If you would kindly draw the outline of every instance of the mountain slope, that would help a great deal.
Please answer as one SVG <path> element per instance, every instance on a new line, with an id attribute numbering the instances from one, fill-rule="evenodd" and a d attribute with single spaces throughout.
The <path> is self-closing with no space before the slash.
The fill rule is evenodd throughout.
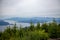
<path id="1" fill-rule="evenodd" d="M 41 22 L 39 23 L 49 22 L 53 20 L 53 18 L 45 17 L 38 17 L 28 18 L 24 18 L 16 17 L 12 17 L 14 18 L 9 18 L 5 20 L 11 20 L 24 23 L 28 23 L 32 22 L 34 23 Z M 60 24 L 60 18 L 55 18 L 56 22 L 59 22 Z"/>
<path id="2" fill-rule="evenodd" d="M 0 26 L 9 25 L 9 23 L 2 20 L 0 20 Z"/>

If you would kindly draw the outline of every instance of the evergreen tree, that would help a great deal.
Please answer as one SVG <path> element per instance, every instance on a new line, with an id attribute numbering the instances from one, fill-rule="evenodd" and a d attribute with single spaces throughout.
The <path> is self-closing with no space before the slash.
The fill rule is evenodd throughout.
<path id="1" fill-rule="evenodd" d="M 45 23 L 43 24 L 42 24 L 41 28 L 44 30 L 46 31 L 44 32 L 48 32 L 48 25 L 49 24 Z"/>
<path id="2" fill-rule="evenodd" d="M 13 29 L 12 27 L 12 35 L 16 37 L 17 27 L 15 22 Z"/>
<path id="3" fill-rule="evenodd" d="M 40 23 L 38 21 L 37 26 L 37 30 L 41 29 L 40 28 Z"/>
<path id="4" fill-rule="evenodd" d="M 2 40 L 2 32 L 0 32 L 0 40 Z"/>
<path id="5" fill-rule="evenodd" d="M 57 24 L 55 20 L 54 19 L 52 23 L 49 23 L 48 31 L 51 38 L 57 38 Z"/>
<path id="6" fill-rule="evenodd" d="M 30 29 L 29 27 L 30 31 L 32 31 L 34 30 L 34 25 L 31 21 L 30 25 Z"/>
<path id="7" fill-rule="evenodd" d="M 57 31 L 57 37 L 60 38 L 60 24 L 58 24 Z"/>
<path id="8" fill-rule="evenodd" d="M 20 26 L 19 35 L 21 39 L 24 35 L 23 36 L 24 31 L 21 25 Z"/>

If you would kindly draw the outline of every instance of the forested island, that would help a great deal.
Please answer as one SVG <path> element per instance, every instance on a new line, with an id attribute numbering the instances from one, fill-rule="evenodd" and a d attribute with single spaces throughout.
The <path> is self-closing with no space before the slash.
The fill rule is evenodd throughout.
<path id="1" fill-rule="evenodd" d="M 39 22 L 38 22 L 36 26 L 32 23 L 34 22 L 31 22 L 29 27 L 25 27 L 23 28 L 20 24 L 20 27 L 18 29 L 15 22 L 14 27 L 10 28 L 10 26 L 6 28 L 3 32 L 0 32 L 0 40 L 47 40 L 54 39 L 59 40 L 60 36 L 60 24 L 58 24 L 54 19 L 53 22 L 49 23 L 43 23 L 41 26 Z"/>

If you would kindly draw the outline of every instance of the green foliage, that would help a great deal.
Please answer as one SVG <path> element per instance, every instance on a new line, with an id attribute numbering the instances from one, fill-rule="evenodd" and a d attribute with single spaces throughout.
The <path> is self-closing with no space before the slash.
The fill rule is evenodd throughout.
<path id="1" fill-rule="evenodd" d="M 60 24 L 58 24 L 57 29 L 57 37 L 60 38 Z"/>
<path id="2" fill-rule="evenodd" d="M 34 30 L 34 25 L 31 21 L 30 25 L 30 29 L 29 27 L 30 31 L 32 31 Z"/>
<path id="3" fill-rule="evenodd" d="M 49 23 L 48 32 L 50 36 L 50 38 L 57 38 L 57 33 L 58 35 L 57 31 L 57 27 L 58 27 L 55 21 L 51 22 L 53 23 Z"/>
<path id="4" fill-rule="evenodd" d="M 51 23 L 47 23 L 49 24 L 45 23 L 41 25 L 40 25 L 39 21 L 35 27 L 34 24 L 31 22 L 29 27 L 25 27 L 23 29 L 21 25 L 19 30 L 16 25 L 16 23 L 11 29 L 10 26 L 6 28 L 3 32 L 0 32 L 0 40 L 48 40 L 50 38 L 60 38 L 60 24 L 56 25 L 58 24 L 55 22 L 55 20 Z"/>
<path id="5" fill-rule="evenodd" d="M 42 30 L 37 31 L 37 30 L 33 32 L 31 32 L 30 37 L 31 35 L 30 40 L 47 40 L 49 38 L 48 33 L 45 32 L 45 30 L 40 31 Z"/>
<path id="6" fill-rule="evenodd" d="M 49 24 L 45 23 L 43 24 L 42 24 L 41 28 L 44 30 L 46 31 L 44 32 L 48 32 L 48 25 Z"/>
<path id="7" fill-rule="evenodd" d="M 2 40 L 2 32 L 0 32 L 0 40 Z"/>
<path id="8" fill-rule="evenodd" d="M 40 28 L 40 23 L 38 22 L 36 27 L 38 31 Z"/>

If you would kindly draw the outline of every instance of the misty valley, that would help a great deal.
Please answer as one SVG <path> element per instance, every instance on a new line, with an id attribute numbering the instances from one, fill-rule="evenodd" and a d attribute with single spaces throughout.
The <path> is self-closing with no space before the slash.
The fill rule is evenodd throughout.
<path id="1" fill-rule="evenodd" d="M 57 40 L 55 39 L 60 40 L 60 18 L 51 18 L 45 17 L 47 18 L 41 17 L 27 18 L 23 18 L 16 17 L 12 18 L 0 19 L 0 36 L 1 34 L 0 40 L 55 40 L 53 39 Z"/>

